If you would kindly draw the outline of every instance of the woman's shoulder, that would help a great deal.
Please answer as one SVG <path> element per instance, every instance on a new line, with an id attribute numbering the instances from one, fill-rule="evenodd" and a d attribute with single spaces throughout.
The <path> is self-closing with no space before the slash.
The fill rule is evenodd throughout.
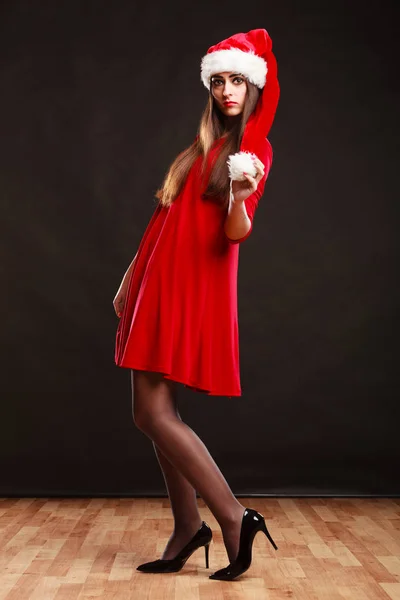
<path id="1" fill-rule="evenodd" d="M 249 141 L 243 145 L 242 150 L 253 153 L 265 164 L 267 162 L 272 162 L 273 152 L 272 146 L 268 138 L 264 137 L 260 137 Z"/>
<path id="2" fill-rule="evenodd" d="M 268 159 L 272 162 L 273 154 L 273 150 L 272 145 L 268 139 L 269 138 L 264 138 L 264 149 L 263 147 L 264 153 Z"/>
<path id="3" fill-rule="evenodd" d="M 272 146 L 270 142 L 267 137 L 262 137 L 258 142 L 258 147 L 260 151 L 261 152 L 265 155 L 266 154 L 271 154 L 272 156 L 273 149 L 272 151 Z"/>

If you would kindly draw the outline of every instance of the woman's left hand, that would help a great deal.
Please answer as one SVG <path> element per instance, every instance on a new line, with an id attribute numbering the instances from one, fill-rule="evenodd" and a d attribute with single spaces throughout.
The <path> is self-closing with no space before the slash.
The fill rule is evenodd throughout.
<path id="1" fill-rule="evenodd" d="M 236 180 L 232 181 L 232 191 L 234 198 L 235 202 L 242 202 L 255 192 L 258 186 L 258 184 L 264 175 L 265 171 L 263 163 L 256 157 L 254 157 L 253 161 L 257 171 L 255 178 L 248 174 L 243 175 L 247 178 L 241 182 Z"/>

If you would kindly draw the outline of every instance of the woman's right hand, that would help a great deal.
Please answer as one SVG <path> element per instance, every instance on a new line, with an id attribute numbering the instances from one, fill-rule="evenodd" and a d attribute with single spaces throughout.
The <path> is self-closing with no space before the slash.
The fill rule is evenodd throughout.
<path id="1" fill-rule="evenodd" d="M 128 284 L 129 286 L 129 280 L 132 274 L 132 271 L 134 267 L 138 253 L 137 252 L 126 272 L 124 276 L 118 291 L 113 301 L 114 309 L 118 317 L 120 317 L 124 308 L 126 299 Z"/>
<path id="2" fill-rule="evenodd" d="M 117 316 L 120 317 L 124 308 L 126 299 L 127 287 L 126 285 L 122 284 L 121 285 L 113 301 L 114 310 L 115 310 Z"/>

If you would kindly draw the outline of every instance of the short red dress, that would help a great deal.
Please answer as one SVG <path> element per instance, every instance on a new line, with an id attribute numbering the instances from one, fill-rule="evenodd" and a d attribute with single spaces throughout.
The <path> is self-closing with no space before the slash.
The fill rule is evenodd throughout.
<path id="1" fill-rule="evenodd" d="M 200 177 L 201 156 L 194 162 L 181 192 L 170 207 L 158 204 L 142 237 L 128 286 L 125 304 L 117 330 L 115 348 L 115 364 L 130 369 L 161 372 L 165 378 L 179 382 L 192 389 L 211 395 L 233 397 L 242 395 L 240 379 L 237 284 L 239 245 L 251 234 L 252 227 L 243 239 L 231 240 L 225 234 L 224 227 L 227 211 L 215 202 L 201 198 L 206 186 L 207 175 L 223 138 L 215 142 L 208 155 L 206 177 Z M 256 154 L 265 165 L 265 173 L 255 192 L 244 201 L 252 225 L 256 207 L 262 194 L 272 160 L 272 148 L 265 137 Z"/>

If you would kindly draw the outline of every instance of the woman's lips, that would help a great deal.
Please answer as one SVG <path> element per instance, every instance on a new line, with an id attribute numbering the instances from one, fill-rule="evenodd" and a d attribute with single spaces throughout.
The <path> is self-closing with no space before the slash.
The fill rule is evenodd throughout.
<path id="1" fill-rule="evenodd" d="M 230 101 L 231 102 L 224 102 L 224 106 L 228 106 L 235 105 L 238 103 L 234 102 Z"/>

